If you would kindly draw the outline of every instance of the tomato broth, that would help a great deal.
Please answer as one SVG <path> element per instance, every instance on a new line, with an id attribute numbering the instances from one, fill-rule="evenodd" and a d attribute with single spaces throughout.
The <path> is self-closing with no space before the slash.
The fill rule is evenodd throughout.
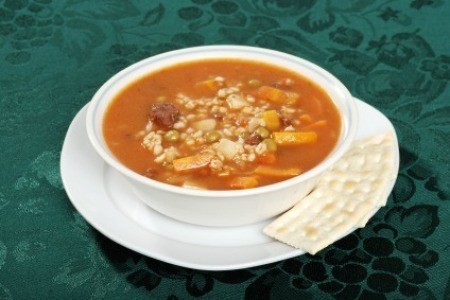
<path id="1" fill-rule="evenodd" d="M 340 115 L 335 105 L 324 90 L 308 79 L 292 71 L 260 62 L 234 59 L 210 59 L 177 64 L 149 74 L 125 87 L 110 103 L 103 120 L 103 134 L 109 149 L 119 161 L 135 172 L 161 182 L 191 188 L 214 190 L 247 189 L 270 184 L 291 178 L 307 171 L 323 161 L 336 145 L 341 129 Z"/>

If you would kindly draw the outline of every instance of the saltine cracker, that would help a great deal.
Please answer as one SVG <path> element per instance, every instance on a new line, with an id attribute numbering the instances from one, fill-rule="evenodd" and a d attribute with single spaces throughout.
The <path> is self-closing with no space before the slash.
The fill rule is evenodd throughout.
<path id="1" fill-rule="evenodd" d="M 392 133 L 383 133 L 355 142 L 339 161 L 334 164 L 321 178 L 315 189 L 290 210 L 264 228 L 264 233 L 282 242 L 314 254 L 342 237 L 356 227 L 364 227 L 376 208 L 385 205 L 387 200 L 386 189 L 388 185 L 396 177 L 395 158 L 395 141 Z"/>

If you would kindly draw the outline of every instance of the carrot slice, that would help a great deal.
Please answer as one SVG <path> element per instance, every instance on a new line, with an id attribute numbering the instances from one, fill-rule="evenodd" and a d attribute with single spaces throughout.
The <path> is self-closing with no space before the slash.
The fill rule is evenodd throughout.
<path id="1" fill-rule="evenodd" d="M 210 162 L 214 155 L 210 154 L 211 153 L 207 153 L 205 154 L 200 154 L 192 156 L 189 156 L 173 160 L 173 166 L 175 171 L 180 172 L 193 172 L 201 169 L 207 166 Z"/>
<path id="2" fill-rule="evenodd" d="M 263 112 L 263 118 L 266 124 L 266 128 L 270 130 L 271 131 L 278 130 L 280 127 L 280 120 L 276 111 L 274 110 L 270 110 Z"/>
<path id="3" fill-rule="evenodd" d="M 265 176 L 280 177 L 287 178 L 299 175 L 301 174 L 301 170 L 298 168 L 293 168 L 281 169 L 276 167 L 270 166 L 259 166 L 255 169 L 255 173 L 259 175 Z"/>
<path id="4" fill-rule="evenodd" d="M 240 177 L 236 177 L 232 179 L 229 185 L 231 188 L 236 189 L 246 189 L 255 187 L 259 185 L 259 182 L 257 177 L 253 176 L 242 176 Z"/>
<path id="5" fill-rule="evenodd" d="M 285 131 L 287 132 L 274 132 L 272 133 L 272 137 L 276 144 L 280 146 L 285 146 L 305 144 L 311 144 L 316 142 L 318 137 L 317 133 L 313 132 L 289 132 Z"/>
<path id="6" fill-rule="evenodd" d="M 286 102 L 287 98 L 287 94 L 283 91 L 279 89 L 268 86 L 263 86 L 258 89 L 258 96 L 266 100 L 277 103 L 282 103 Z"/>

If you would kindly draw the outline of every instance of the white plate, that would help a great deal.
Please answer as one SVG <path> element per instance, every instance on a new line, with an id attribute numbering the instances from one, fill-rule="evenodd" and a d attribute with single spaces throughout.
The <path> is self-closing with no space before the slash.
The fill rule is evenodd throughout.
<path id="1" fill-rule="evenodd" d="M 61 155 L 61 174 L 64 186 L 69 197 L 75 207 L 90 224 L 110 239 L 128 248 L 145 255 L 165 262 L 189 268 L 207 270 L 230 270 L 251 267 L 271 263 L 300 255 L 304 252 L 273 240 L 262 233 L 262 228 L 272 220 L 246 226 L 222 228 L 203 227 L 180 222 L 160 214 L 139 201 L 122 176 L 104 163 L 91 146 L 88 140 L 85 127 L 86 105 L 74 119 L 66 136 Z M 358 99 L 359 122 L 357 138 L 363 138 L 379 133 L 389 131 L 395 132 L 391 123 L 381 112 Z M 386 189 L 386 195 L 390 194 L 395 181 Z M 398 170 L 398 143 L 396 165 Z"/>

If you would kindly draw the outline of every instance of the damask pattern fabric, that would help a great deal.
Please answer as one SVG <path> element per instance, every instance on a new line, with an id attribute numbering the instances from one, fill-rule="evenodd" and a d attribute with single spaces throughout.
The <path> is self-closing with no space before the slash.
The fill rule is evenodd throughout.
<path id="1" fill-rule="evenodd" d="M 183 299 L 195 297 L 222 299 L 242 298 L 253 299 L 448 299 L 450 292 L 450 86 L 450 2 L 442 0 L 414 0 L 394 1 L 356 0 L 348 1 L 326 0 L 250 0 L 132 1 L 110 0 L 0 0 L 0 188 L 0 299 Z M 111 241 L 88 225 L 71 204 L 64 191 L 59 172 L 59 157 L 65 134 L 72 119 L 107 79 L 123 68 L 146 57 L 174 49 L 210 44 L 234 44 L 258 46 L 287 52 L 310 60 L 328 70 L 341 80 L 355 96 L 376 107 L 389 117 L 395 126 L 400 141 L 401 161 L 399 177 L 386 207 L 380 210 L 364 229 L 358 230 L 314 256 L 306 255 L 264 266 L 227 272 L 203 272 L 170 265 L 138 254 Z"/>

